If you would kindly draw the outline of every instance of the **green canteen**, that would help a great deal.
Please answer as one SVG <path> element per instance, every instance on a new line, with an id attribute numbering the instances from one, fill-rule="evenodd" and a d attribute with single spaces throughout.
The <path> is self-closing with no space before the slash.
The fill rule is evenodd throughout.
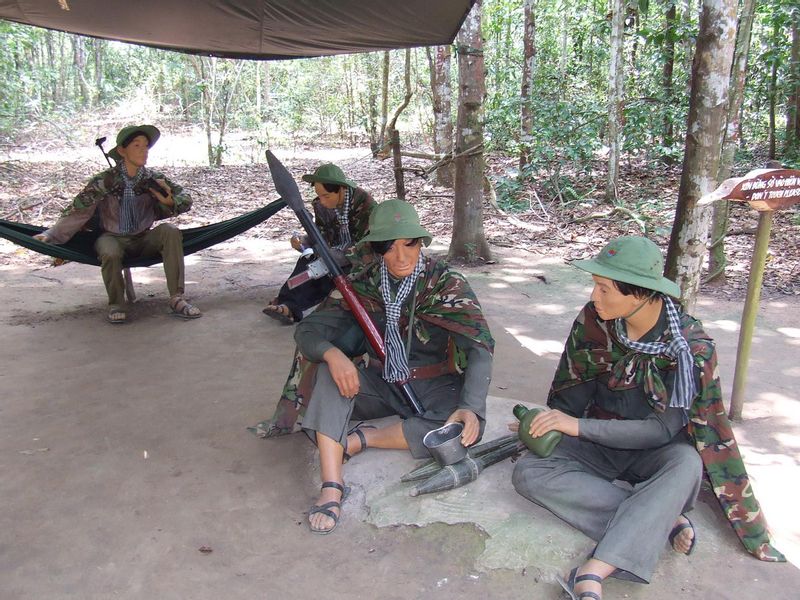
<path id="1" fill-rule="evenodd" d="M 531 422 L 534 418 L 543 409 L 529 409 L 521 404 L 516 404 L 513 409 L 513 414 L 520 422 L 518 433 L 519 439 L 533 452 L 541 457 L 548 457 L 553 451 L 562 438 L 562 433 L 557 431 L 550 431 L 543 435 L 538 437 L 531 436 L 529 432 Z"/>

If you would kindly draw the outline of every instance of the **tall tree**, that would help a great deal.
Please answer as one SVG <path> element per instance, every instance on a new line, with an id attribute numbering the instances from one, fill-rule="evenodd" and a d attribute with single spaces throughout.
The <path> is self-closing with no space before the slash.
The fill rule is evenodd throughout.
<path id="1" fill-rule="evenodd" d="M 608 144 L 609 148 L 608 175 L 605 193 L 606 202 L 616 203 L 617 198 L 620 152 L 620 142 L 622 123 L 622 107 L 624 99 L 624 79 L 623 62 L 625 6 L 625 0 L 612 0 L 609 74 L 608 97 Z"/>
<path id="2" fill-rule="evenodd" d="M 450 46 L 436 46 L 432 52 L 428 49 L 428 54 L 432 95 L 432 107 L 434 116 L 433 135 L 433 142 L 434 152 L 438 155 L 444 155 L 451 154 L 453 149 L 452 95 L 451 76 L 451 53 Z M 451 161 L 438 168 L 435 172 L 435 180 L 441 186 L 453 188 L 453 167 Z"/>
<path id="3" fill-rule="evenodd" d="M 677 21 L 676 0 L 667 0 L 667 6 L 664 19 L 665 23 L 665 34 L 662 49 L 663 62 L 662 73 L 662 85 L 664 100 L 664 113 L 662 139 L 662 145 L 666 148 L 670 148 L 674 140 L 674 126 L 671 108 L 674 96 L 673 81 L 675 58 L 675 43 L 677 35 Z"/>
<path id="4" fill-rule="evenodd" d="M 740 120 L 745 84 L 748 58 L 754 14 L 755 0 L 743 0 L 738 22 L 736 44 L 730 82 L 725 135 L 718 178 L 720 182 L 731 177 L 735 153 L 739 143 Z M 714 202 L 710 240 L 708 275 L 709 280 L 720 279 L 724 280 L 726 260 L 724 241 L 728 226 L 729 202 Z"/>
<path id="5" fill-rule="evenodd" d="M 532 106 L 534 63 L 536 54 L 536 43 L 535 35 L 536 31 L 535 12 L 535 0 L 524 0 L 524 22 L 522 79 L 520 99 L 521 104 L 520 123 L 520 147 L 519 166 L 521 175 L 530 162 L 529 147 L 529 139 L 532 134 L 533 121 Z"/>
<path id="6" fill-rule="evenodd" d="M 793 7 L 791 18 L 791 26 L 792 44 L 789 71 L 790 75 L 787 82 L 789 89 L 786 116 L 786 138 L 784 150 L 785 154 L 794 157 L 800 155 L 800 7 Z"/>
<path id="7" fill-rule="evenodd" d="M 700 280 L 702 262 L 705 256 L 710 220 L 710 209 L 696 206 L 700 198 L 716 188 L 726 119 L 727 97 L 736 36 L 736 0 L 702 0 L 699 28 L 692 70 L 692 82 L 683 165 L 678 199 L 666 264 L 666 276 L 677 282 L 681 289 L 684 306 L 689 313 L 693 311 Z"/>
<path id="8" fill-rule="evenodd" d="M 483 49 L 481 34 L 481 0 L 477 0 L 467 16 L 457 37 L 459 92 L 455 147 L 455 174 L 453 230 L 449 253 L 450 258 L 460 258 L 473 261 L 479 258 L 490 259 L 490 253 L 483 226 L 483 189 L 484 167 L 483 140 L 483 104 L 485 93 L 485 75 Z"/>

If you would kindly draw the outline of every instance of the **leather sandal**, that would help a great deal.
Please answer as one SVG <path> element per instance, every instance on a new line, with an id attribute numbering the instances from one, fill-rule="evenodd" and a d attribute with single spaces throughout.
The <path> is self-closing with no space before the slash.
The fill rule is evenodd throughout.
<path id="1" fill-rule="evenodd" d="M 274 319 L 285 325 L 291 325 L 295 323 L 295 321 L 289 308 L 289 307 L 284 304 L 271 304 L 262 309 L 262 313 L 273 319 Z"/>
<path id="2" fill-rule="evenodd" d="M 330 488 L 338 489 L 341 492 L 340 501 L 330 501 L 320 505 L 313 505 L 308 513 L 309 517 L 315 514 L 320 513 L 332 519 L 334 523 L 331 527 L 323 529 L 314 529 L 309 522 L 309 528 L 312 533 L 326 535 L 334 531 L 338 524 L 341 513 L 341 504 L 349 494 L 350 488 L 334 481 L 327 481 L 322 483 L 321 489 Z M 334 513 L 331 509 L 339 509 L 339 514 Z"/>
<path id="3" fill-rule="evenodd" d="M 603 578 L 597 575 L 591 573 L 578 576 L 577 573 L 578 567 L 572 569 L 566 582 L 561 578 L 557 576 L 557 581 L 562 587 L 566 596 L 572 600 L 583 600 L 587 599 L 596 600 L 602 600 L 601 595 L 591 591 L 585 591 L 580 593 L 576 593 L 574 587 L 579 583 L 585 581 L 593 581 L 602 584 Z"/>
<path id="4" fill-rule="evenodd" d="M 687 555 L 691 555 L 696 545 L 697 537 L 697 532 L 692 523 L 686 515 L 682 514 L 681 516 L 686 519 L 686 523 L 680 523 L 674 526 L 670 532 L 668 538 L 671 547 L 677 552 Z M 684 553 L 676 549 L 674 543 L 675 538 L 685 529 L 692 529 L 693 536 L 688 550 Z"/>
<path id="5" fill-rule="evenodd" d="M 116 325 L 123 324 L 127 322 L 127 315 L 125 311 L 120 309 L 109 309 L 107 316 L 107 321 L 112 324 Z"/>
<path id="6" fill-rule="evenodd" d="M 185 300 L 184 296 L 176 296 L 171 298 L 169 304 L 171 315 L 183 319 L 187 320 L 200 318 L 202 315 L 201 311 L 196 307 Z"/>
<path id="7" fill-rule="evenodd" d="M 362 429 L 375 429 L 375 426 L 371 425 L 364 425 L 360 423 L 347 432 L 347 437 L 354 433 L 359 438 L 360 446 L 359 450 L 352 455 L 348 453 L 346 447 L 343 455 L 343 464 L 347 463 L 353 456 L 360 453 L 368 447 L 367 441 Z"/>

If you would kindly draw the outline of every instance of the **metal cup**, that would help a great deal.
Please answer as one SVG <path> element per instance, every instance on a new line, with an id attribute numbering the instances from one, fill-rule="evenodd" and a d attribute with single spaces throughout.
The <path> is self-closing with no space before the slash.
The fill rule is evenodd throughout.
<path id="1" fill-rule="evenodd" d="M 433 430 L 427 433 L 423 439 L 423 444 L 429 451 L 438 464 L 442 466 L 446 466 L 458 462 L 467 456 L 467 448 L 461 444 L 461 436 L 463 429 L 463 424 L 459 422 L 454 422 Z"/>

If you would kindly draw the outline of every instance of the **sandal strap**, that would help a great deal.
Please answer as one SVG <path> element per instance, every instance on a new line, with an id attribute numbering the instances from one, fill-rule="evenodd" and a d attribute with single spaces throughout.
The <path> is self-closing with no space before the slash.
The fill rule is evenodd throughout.
<path id="1" fill-rule="evenodd" d="M 602 600 L 601 596 L 597 594 L 594 592 L 588 591 L 587 591 L 580 593 L 578 596 L 578 600 L 583 600 L 586 598 L 590 598 L 593 600 Z"/>
<path id="2" fill-rule="evenodd" d="M 344 485 L 334 481 L 324 481 L 321 486 L 322 489 L 327 488 L 333 488 L 338 490 L 343 493 L 345 489 Z"/>
<path id="3" fill-rule="evenodd" d="M 585 581 L 593 581 L 602 584 L 603 578 L 595 574 L 583 574 L 585 575 L 576 576 L 574 580 L 576 584 L 577 583 Z"/>
<path id="4" fill-rule="evenodd" d="M 360 452 L 368 448 L 367 442 L 364 432 L 359 428 L 357 428 L 352 432 L 356 434 L 359 439 L 360 443 Z"/>

